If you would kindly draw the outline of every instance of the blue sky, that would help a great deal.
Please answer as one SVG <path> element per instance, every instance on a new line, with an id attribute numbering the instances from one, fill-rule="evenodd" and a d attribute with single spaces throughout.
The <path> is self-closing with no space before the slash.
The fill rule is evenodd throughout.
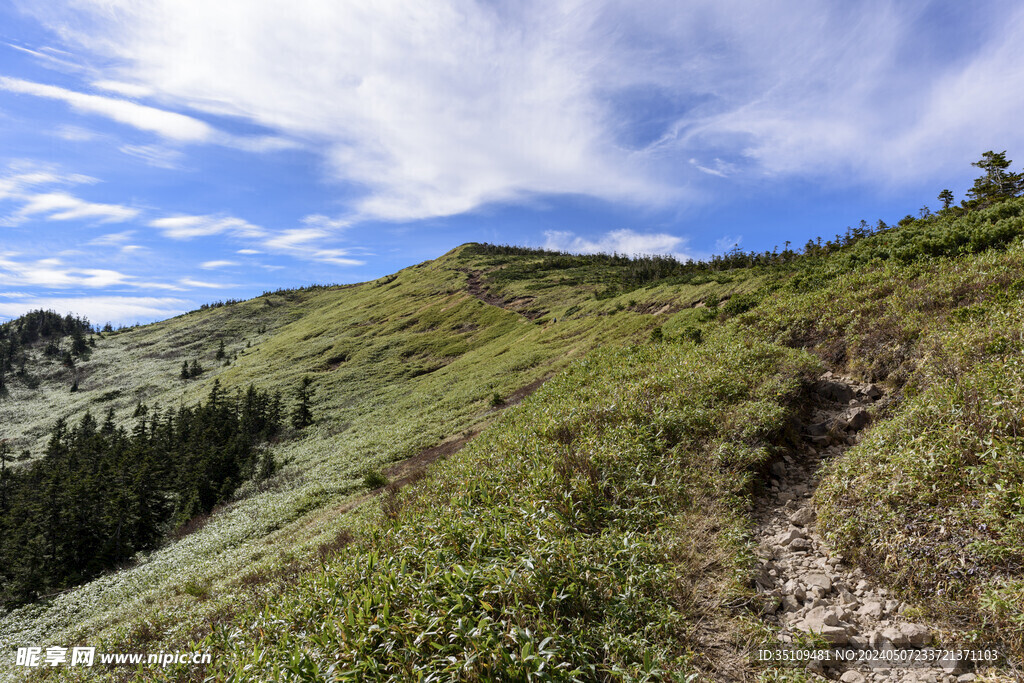
<path id="1" fill-rule="evenodd" d="M 759 250 L 842 232 L 862 219 L 894 221 L 929 204 L 945 186 L 961 198 L 977 173 L 969 164 L 990 148 L 1024 160 L 1024 5 L 1013 2 L 626 2 L 462 0 L 345 2 L 330 0 L 56 0 L 0 3 L 0 319 L 41 307 L 87 315 L 95 324 L 149 322 L 219 299 L 246 298 L 280 287 L 368 280 L 435 256 L 469 240 L 587 251 L 666 253 L 698 259 L 734 246 Z"/>

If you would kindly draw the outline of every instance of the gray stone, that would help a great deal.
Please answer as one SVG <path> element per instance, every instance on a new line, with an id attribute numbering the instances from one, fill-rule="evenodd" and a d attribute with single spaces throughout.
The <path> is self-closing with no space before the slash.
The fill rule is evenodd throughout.
<path id="1" fill-rule="evenodd" d="M 841 403 L 845 403 L 853 398 L 853 391 L 849 386 L 843 383 L 826 380 L 819 382 L 815 388 L 816 393 L 825 398 Z"/>
<path id="2" fill-rule="evenodd" d="M 873 649 L 883 650 L 892 649 L 893 645 L 892 640 L 887 639 L 883 630 L 876 630 L 867 634 L 870 647 Z"/>
<path id="3" fill-rule="evenodd" d="M 815 512 L 811 507 L 807 506 L 799 509 L 796 512 L 789 516 L 789 521 L 793 524 L 800 527 L 804 527 L 813 522 L 816 516 Z"/>
<path id="4" fill-rule="evenodd" d="M 813 573 L 805 576 L 804 581 L 807 586 L 812 588 L 818 586 L 822 588 L 826 594 L 832 590 L 832 580 L 827 575 L 818 573 Z"/>
<path id="5" fill-rule="evenodd" d="M 977 676 L 972 673 L 968 673 L 961 675 L 956 678 L 957 683 L 971 683 L 976 680 Z"/>
<path id="6" fill-rule="evenodd" d="M 785 464 L 781 461 L 777 461 L 772 464 L 770 468 L 771 474 L 780 479 L 785 476 L 786 472 L 786 468 Z"/>
<path id="7" fill-rule="evenodd" d="M 849 638 L 849 642 L 848 644 L 852 647 L 860 649 L 864 649 L 868 648 L 869 644 L 868 639 L 860 635 L 851 634 Z"/>
<path id="8" fill-rule="evenodd" d="M 865 396 L 872 400 L 877 400 L 882 396 L 882 392 L 877 385 L 873 384 L 869 384 L 864 387 L 862 392 Z"/>
<path id="9" fill-rule="evenodd" d="M 756 585 L 764 590 L 769 590 L 775 587 L 775 582 L 769 573 L 769 565 L 763 565 L 755 576 L 754 579 Z"/>
<path id="10" fill-rule="evenodd" d="M 799 539 L 805 539 L 808 537 L 802 531 L 794 527 L 782 533 L 779 537 L 779 544 L 783 546 L 789 545 L 793 541 Z"/>
<path id="11" fill-rule="evenodd" d="M 899 624 L 898 629 L 908 645 L 918 648 L 927 645 L 931 639 L 931 634 L 928 628 L 918 624 Z"/>
<path id="12" fill-rule="evenodd" d="M 795 579 L 789 579 L 784 585 L 782 589 L 784 593 L 792 595 L 799 601 L 803 601 L 805 596 L 805 591 L 799 582 Z"/>
<path id="13" fill-rule="evenodd" d="M 861 407 L 858 407 L 851 410 L 847 415 L 847 429 L 851 431 L 857 431 L 867 426 L 871 422 L 871 417 L 867 410 Z"/>
<path id="14" fill-rule="evenodd" d="M 823 436 L 829 433 L 829 424 L 826 422 L 820 422 L 808 425 L 807 432 L 810 436 Z"/>
<path id="15" fill-rule="evenodd" d="M 894 626 L 890 626 L 882 629 L 880 633 L 882 637 L 896 647 L 900 648 L 908 646 L 910 643 L 909 638 L 904 634 L 902 630 Z"/>
<path id="16" fill-rule="evenodd" d="M 846 628 L 842 626 L 824 626 L 820 632 L 821 637 L 831 644 L 836 645 L 846 645 L 849 639 L 849 635 Z"/>
<path id="17" fill-rule="evenodd" d="M 812 545 L 810 541 L 806 539 L 796 539 L 790 543 L 788 547 L 792 550 L 796 552 L 805 552 L 811 549 Z"/>
<path id="18" fill-rule="evenodd" d="M 809 630 L 818 631 L 825 626 L 837 626 L 841 623 L 839 617 L 835 609 L 831 609 L 827 607 L 815 607 L 807 612 L 804 619 L 805 630 Z"/>
<path id="19" fill-rule="evenodd" d="M 843 683 L 864 683 L 866 680 L 865 676 L 860 672 L 853 670 L 848 670 L 838 679 Z"/>
<path id="20" fill-rule="evenodd" d="M 884 609 L 882 603 L 876 600 L 865 601 L 858 613 L 862 616 L 873 619 L 881 619 Z"/>

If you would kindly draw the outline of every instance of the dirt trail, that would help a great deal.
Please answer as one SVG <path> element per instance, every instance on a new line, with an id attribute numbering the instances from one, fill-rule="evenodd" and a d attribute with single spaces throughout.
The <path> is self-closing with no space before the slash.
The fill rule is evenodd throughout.
<path id="1" fill-rule="evenodd" d="M 888 400 L 875 385 L 861 385 L 826 372 L 813 388 L 812 412 L 805 425 L 803 452 L 789 454 L 771 467 L 772 487 L 760 502 L 757 509 L 760 567 L 756 575 L 757 590 L 766 596 L 769 607 L 765 620 L 775 627 L 781 645 L 796 650 L 800 637 L 815 632 L 834 647 L 863 651 L 880 650 L 927 649 L 934 641 L 939 629 L 905 617 L 909 607 L 884 588 L 876 585 L 858 568 L 852 568 L 828 548 L 816 530 L 816 512 L 812 497 L 819 482 L 815 473 L 823 460 L 839 456 L 860 439 L 860 433 L 870 422 L 869 406 Z M 895 681 L 940 683 L 965 683 L 976 678 L 962 662 L 942 661 L 910 666 L 880 662 L 824 666 L 814 662 L 807 669 L 822 678 L 852 683 Z"/>
<path id="2" fill-rule="evenodd" d="M 466 289 L 472 296 L 490 305 L 502 308 L 518 314 L 530 320 L 534 320 L 544 315 L 546 311 L 524 308 L 534 301 L 534 297 L 526 296 L 507 300 L 490 292 L 485 286 L 480 273 L 467 269 L 459 269 L 467 275 Z"/>

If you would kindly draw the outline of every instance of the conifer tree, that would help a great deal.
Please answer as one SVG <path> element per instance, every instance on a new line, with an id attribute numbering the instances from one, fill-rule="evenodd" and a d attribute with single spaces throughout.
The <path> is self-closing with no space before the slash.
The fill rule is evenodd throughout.
<path id="1" fill-rule="evenodd" d="M 81 329 L 76 327 L 72 334 L 72 344 L 71 353 L 76 356 L 81 356 L 88 352 L 88 346 Z"/>
<path id="2" fill-rule="evenodd" d="M 296 392 L 296 398 L 298 402 L 291 416 L 291 422 L 296 429 L 302 429 L 313 423 L 313 418 L 311 410 L 311 393 L 310 386 L 313 380 L 308 376 L 304 376 Z"/>
<path id="3" fill-rule="evenodd" d="M 10 474 L 8 474 L 7 465 L 8 461 L 13 459 L 7 440 L 0 440 L 0 513 L 6 513 L 8 509 L 8 498 L 7 498 Z"/>
<path id="4" fill-rule="evenodd" d="M 937 198 L 942 202 L 943 206 L 943 210 L 949 209 L 951 205 L 954 200 L 954 196 L 951 190 L 947 189 L 943 189 L 939 194 Z"/>
<path id="5" fill-rule="evenodd" d="M 183 361 L 180 376 L 181 379 L 186 380 L 190 378 L 191 376 L 188 365 L 187 361 Z"/>
<path id="6" fill-rule="evenodd" d="M 223 340 L 221 340 L 217 351 L 215 356 L 217 360 L 221 360 L 225 358 L 225 346 Z"/>
<path id="7" fill-rule="evenodd" d="M 975 180 L 973 187 L 967 192 L 968 196 L 975 200 L 985 202 L 1016 196 L 1024 190 L 1024 175 L 1007 171 L 1012 162 L 1006 158 L 1006 151 L 998 153 L 990 150 L 984 153 L 979 161 L 972 163 L 972 165 L 983 170 L 984 174 Z"/>

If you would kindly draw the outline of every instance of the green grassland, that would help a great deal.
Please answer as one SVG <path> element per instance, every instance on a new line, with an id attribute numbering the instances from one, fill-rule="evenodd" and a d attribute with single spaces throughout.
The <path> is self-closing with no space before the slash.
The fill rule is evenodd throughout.
<path id="1" fill-rule="evenodd" d="M 594 300 L 594 286 L 554 285 L 531 295 L 546 314 L 534 319 L 476 299 L 467 292 L 465 271 L 480 272 L 501 266 L 467 246 L 433 262 L 363 285 L 273 293 L 248 301 L 190 313 L 165 322 L 103 335 L 86 363 L 79 363 L 80 390 L 71 394 L 66 371 L 55 362 L 36 357 L 41 385 L 32 391 L 11 382 L 11 396 L 2 403 L 4 438 L 39 457 L 54 419 L 115 409 L 117 419 L 129 424 L 137 402 L 164 407 L 201 400 L 216 378 L 228 392 L 248 386 L 289 391 L 306 375 L 313 377 L 315 424 L 299 434 L 286 435 L 273 449 L 279 470 L 272 480 L 244 485 L 235 498 L 195 533 L 139 559 L 133 567 L 1 617 L 0 638 L 4 642 L 63 642 L 96 633 L 116 638 L 141 630 L 179 640 L 219 610 L 249 597 L 238 583 L 255 569 L 308 564 L 318 558 L 318 549 L 345 525 L 337 512 L 365 494 L 365 473 L 381 470 L 447 438 L 477 431 L 499 414 L 492 398 L 514 398 L 516 391 L 548 377 L 597 346 L 643 340 L 664 316 L 652 311 L 695 304 L 706 296 L 725 296 L 735 285 L 711 283 L 682 292 L 655 287 L 632 295 L 628 301 Z M 180 364 L 195 358 L 208 370 L 197 380 L 180 380 Z M 222 340 L 231 363 L 224 366 L 213 358 Z M 515 283 L 502 289 L 509 300 L 517 297 Z M 204 597 L 198 610 L 191 592 Z M 652 314 L 626 309 L 629 303 Z"/>
<path id="2" fill-rule="evenodd" d="M 772 678 L 746 660 L 747 649 L 764 637 L 751 584 L 751 506 L 768 465 L 790 442 L 806 385 L 825 368 L 884 384 L 894 398 L 860 443 L 827 467 L 817 497 L 821 525 L 833 545 L 930 616 L 981 642 L 998 642 L 1011 656 L 1024 657 L 1024 356 L 1024 199 L 1012 199 L 969 211 L 948 211 L 833 248 L 696 272 L 652 275 L 613 260 L 467 246 L 374 283 L 272 294 L 104 337 L 94 351 L 77 394 L 55 380 L 0 403 L 6 437 L 36 449 L 54 417 L 114 406 L 126 421 L 138 399 L 168 405 L 199 400 L 215 377 L 227 388 L 293 388 L 305 374 L 314 378 L 316 425 L 273 446 L 280 470 L 270 481 L 250 484 L 198 529 L 123 570 L 0 618 L 0 643 L 98 643 L 112 651 L 209 650 L 217 658 L 210 669 L 111 671 L 111 679 L 313 680 L 360 679 L 704 680 L 742 672 Z M 364 477 L 443 441 L 479 432 L 469 445 L 409 485 L 369 496 Z M 520 404 L 501 409 L 500 400 L 547 376 L 553 378 Z M 210 370 L 197 380 L 178 380 L 179 365 L 197 356 Z M 235 360 L 212 368 L 220 339 Z"/>

